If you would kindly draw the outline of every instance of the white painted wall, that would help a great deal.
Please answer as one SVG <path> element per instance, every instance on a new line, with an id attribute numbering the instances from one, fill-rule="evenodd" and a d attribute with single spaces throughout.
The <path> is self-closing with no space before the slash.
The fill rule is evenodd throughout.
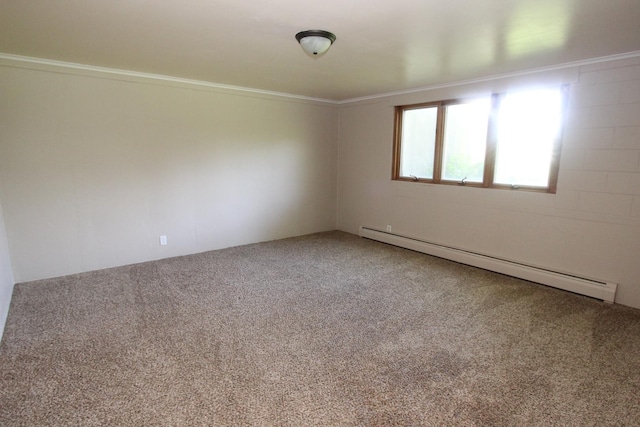
<path id="1" fill-rule="evenodd" d="M 8 314 L 11 298 L 14 282 L 8 243 L 5 227 L 2 206 L 0 202 L 0 341 L 2 337 L 6 320 Z"/>
<path id="2" fill-rule="evenodd" d="M 392 224 L 394 232 L 573 274 L 619 283 L 617 302 L 640 308 L 640 125 L 640 58 L 449 87 L 336 105 L 79 71 L 0 65 L 0 201 L 5 212 L 0 235 L 0 290 L 7 296 L 14 281 L 20 282 L 332 229 L 357 233 L 360 225 L 382 228 Z M 531 84 L 572 82 L 571 99 L 557 195 L 397 182 L 390 181 L 394 105 L 467 96 Z M 158 236 L 166 234 L 170 245 L 159 247 Z"/>
<path id="3" fill-rule="evenodd" d="M 383 230 L 391 224 L 394 232 L 442 244 L 564 272 L 619 284 L 616 302 L 640 308 L 640 169 L 640 58 L 635 58 L 504 79 L 498 79 L 346 104 L 340 108 L 340 137 L 338 179 L 338 228 L 356 234 L 361 224 Z M 571 98 L 562 153 L 557 195 L 510 190 L 485 189 L 391 181 L 393 106 L 466 96 L 535 84 L 555 84 L 564 82 L 571 83 Z"/>
<path id="4" fill-rule="evenodd" d="M 335 105 L 280 97 L 211 89 L 189 85 L 62 69 L 0 64 L 0 193 L 16 282 L 21 282 L 250 243 L 334 229 L 336 221 L 337 149 L 337 113 Z M 159 246 L 159 235 L 168 236 L 168 246 Z"/>

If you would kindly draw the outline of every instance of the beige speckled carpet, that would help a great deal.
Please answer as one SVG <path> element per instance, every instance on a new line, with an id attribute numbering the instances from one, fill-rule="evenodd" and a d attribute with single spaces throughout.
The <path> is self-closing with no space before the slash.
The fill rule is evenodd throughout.
<path id="1" fill-rule="evenodd" d="M 0 353 L 0 426 L 26 425 L 312 426 L 551 425 L 640 425 L 640 310 L 613 305 L 338 232 L 330 232 L 16 285 Z"/>

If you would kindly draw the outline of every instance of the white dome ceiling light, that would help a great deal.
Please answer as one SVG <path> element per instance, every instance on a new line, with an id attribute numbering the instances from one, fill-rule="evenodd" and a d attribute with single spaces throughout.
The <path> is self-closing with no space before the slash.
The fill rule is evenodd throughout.
<path id="1" fill-rule="evenodd" d="M 335 41 L 336 37 L 333 33 L 322 30 L 307 30 L 297 33 L 295 36 L 304 51 L 311 57 L 316 58 L 325 54 L 326 52 Z"/>

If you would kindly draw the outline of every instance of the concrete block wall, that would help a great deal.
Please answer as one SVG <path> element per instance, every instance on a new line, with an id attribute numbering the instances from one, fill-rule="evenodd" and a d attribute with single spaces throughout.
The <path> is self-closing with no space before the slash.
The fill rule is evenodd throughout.
<path id="1" fill-rule="evenodd" d="M 640 218 L 640 57 L 623 60 L 581 66 L 577 83 L 572 86 L 568 121 L 566 126 L 561 163 L 561 174 L 557 192 L 576 192 L 576 211 L 607 215 L 609 221 L 626 223 L 633 218 Z"/>
<path id="2" fill-rule="evenodd" d="M 395 233 L 576 276 L 618 284 L 616 303 L 640 308 L 640 125 L 640 55 L 630 55 L 513 76 L 503 76 L 357 102 L 346 103 L 340 107 L 340 146 L 338 160 L 338 229 L 356 233 L 361 225 L 381 229 L 391 224 Z M 468 97 L 535 86 L 555 86 L 566 83 L 570 85 L 570 96 L 561 155 L 557 194 L 410 183 L 391 180 L 391 174 L 394 106 L 448 99 Z"/>

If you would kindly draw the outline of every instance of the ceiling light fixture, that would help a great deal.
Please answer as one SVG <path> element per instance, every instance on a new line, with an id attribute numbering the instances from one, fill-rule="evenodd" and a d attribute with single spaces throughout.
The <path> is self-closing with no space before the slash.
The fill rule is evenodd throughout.
<path id="1" fill-rule="evenodd" d="M 322 30 L 307 30 L 297 33 L 295 36 L 304 51 L 310 56 L 316 58 L 322 56 L 330 47 L 336 39 L 336 36 L 330 32 Z"/>

